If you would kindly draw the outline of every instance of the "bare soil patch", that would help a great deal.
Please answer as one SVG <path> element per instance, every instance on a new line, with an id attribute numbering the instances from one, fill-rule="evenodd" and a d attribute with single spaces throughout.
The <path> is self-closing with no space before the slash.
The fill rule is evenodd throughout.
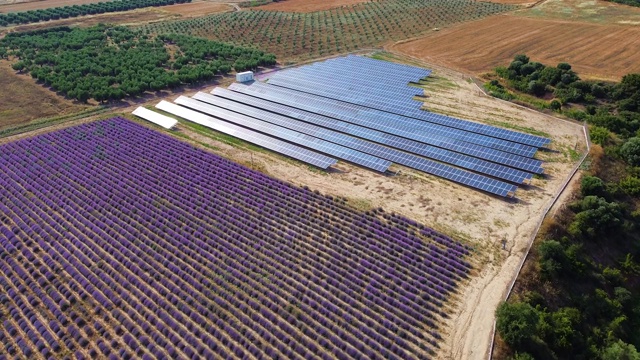
<path id="1" fill-rule="evenodd" d="M 507 64 L 516 54 L 525 53 L 536 61 L 551 65 L 561 62 L 569 62 L 582 77 L 601 78 L 615 80 L 628 73 L 640 71 L 640 54 L 637 50 L 640 46 L 640 27 L 620 25 L 603 25 L 592 23 L 547 20 L 509 15 L 500 15 L 473 22 L 464 23 L 438 32 L 433 32 L 416 40 L 391 46 L 393 50 L 431 62 L 473 73 L 477 73 L 489 71 L 498 66 Z"/>
<path id="2" fill-rule="evenodd" d="M 232 9 L 229 5 L 220 3 L 204 1 L 196 2 L 182 4 L 178 4 L 166 6 L 159 8 L 163 11 L 184 16 L 192 17 L 193 16 L 201 16 L 228 11 Z"/>
<path id="3" fill-rule="evenodd" d="M 372 1 L 370 0 L 285 0 L 258 7 L 255 9 L 289 12 L 295 12 L 306 13 L 327 10 L 343 6 L 347 6 Z"/>
<path id="4" fill-rule="evenodd" d="M 56 95 L 55 93 L 37 84 L 28 75 L 16 75 L 14 70 L 10 68 L 10 64 L 3 60 L 0 64 L 0 89 L 2 89 L 2 96 L 0 96 L 0 128 L 28 122 L 35 119 L 64 115 L 78 112 L 85 109 L 89 106 L 80 105 Z"/>
<path id="5" fill-rule="evenodd" d="M 105 0 L 52 0 L 20 1 L 0 1 L 0 13 L 24 11 L 42 9 L 65 6 L 78 5 L 101 2 Z"/>

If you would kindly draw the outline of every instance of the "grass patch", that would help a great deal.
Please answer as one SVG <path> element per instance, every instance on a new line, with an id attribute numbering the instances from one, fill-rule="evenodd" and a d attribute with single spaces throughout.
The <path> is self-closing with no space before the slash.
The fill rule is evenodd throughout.
<path id="1" fill-rule="evenodd" d="M 77 120 L 81 118 L 95 115 L 106 112 L 110 108 L 102 107 L 95 107 L 76 113 L 59 116 L 37 120 L 24 124 L 7 128 L 0 130 L 0 138 L 11 136 L 36 130 L 46 127 L 60 124 L 67 121 Z"/>

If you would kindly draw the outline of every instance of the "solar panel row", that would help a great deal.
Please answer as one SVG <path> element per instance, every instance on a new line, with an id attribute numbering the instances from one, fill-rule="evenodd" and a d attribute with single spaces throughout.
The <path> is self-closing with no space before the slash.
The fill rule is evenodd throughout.
<path id="1" fill-rule="evenodd" d="M 296 144 L 360 165 L 367 168 L 381 172 L 386 172 L 391 165 L 391 161 L 386 160 L 327 141 L 320 138 L 274 125 L 268 122 L 253 118 L 182 96 L 175 100 L 176 103 L 192 109 L 253 130 Z"/>
<path id="2" fill-rule="evenodd" d="M 436 133 L 440 135 L 468 142 L 527 157 L 531 157 L 537 152 L 537 148 L 526 145 L 471 132 L 424 121 L 417 120 L 396 114 L 369 107 L 358 105 L 361 106 L 361 111 L 367 111 L 371 113 L 375 113 L 382 117 L 395 119 L 394 122 L 401 122 L 411 126 L 420 131 L 424 131 L 428 133 Z M 300 80 L 284 77 L 270 80 L 269 84 L 280 86 L 297 92 L 302 91 L 304 92 L 315 93 L 315 91 L 309 89 L 313 86 L 318 86 L 318 84 L 306 86 L 314 81 L 310 80 Z M 344 95 L 354 91 L 347 88 L 342 91 L 340 95 L 334 96 L 339 98 L 356 97 L 351 95 Z M 384 106 L 391 106 L 392 100 L 388 98 Z M 352 104 L 356 105 L 360 101 L 353 101 Z M 363 100 L 364 103 L 370 100 Z M 364 95 L 360 98 L 365 99 Z"/>
<path id="3" fill-rule="evenodd" d="M 413 164 L 414 167 L 424 172 L 437 176 L 462 184 L 504 197 L 513 195 L 517 189 L 515 185 L 507 183 L 484 176 L 426 159 L 421 158 L 417 163 Z M 176 100 L 192 108 L 196 108 L 200 111 L 206 111 L 214 113 L 222 118 L 235 121 L 241 118 L 240 114 L 235 113 L 219 108 L 212 106 L 208 106 L 195 100 L 182 97 Z M 257 124 L 253 121 L 246 119 L 245 125 L 252 126 Z M 401 155 L 407 159 L 416 158 L 410 154 Z M 401 158 L 397 160 L 403 161 Z"/>
<path id="4" fill-rule="evenodd" d="M 131 113 L 145 120 L 149 121 L 162 127 L 166 129 L 170 129 L 174 127 L 178 122 L 178 121 L 174 119 L 147 109 L 143 107 L 139 107 Z"/>
<path id="5" fill-rule="evenodd" d="M 229 89 L 242 93 L 296 108 L 391 134 L 452 151 L 468 155 L 534 173 L 542 173 L 541 161 L 507 153 L 497 150 L 433 134 L 416 132 L 413 126 L 399 124 L 365 112 L 360 117 L 357 105 L 349 104 L 308 94 L 286 91 L 277 87 L 256 83 L 249 86 L 235 83 L 231 85 Z"/>
<path id="6" fill-rule="evenodd" d="M 353 135 L 379 144 L 358 140 L 369 145 L 360 145 L 357 149 L 406 166 L 416 168 L 413 164 L 419 163 L 419 157 L 395 150 L 398 149 L 494 177 L 520 184 L 532 178 L 532 174 L 505 166 L 446 150 L 418 143 L 414 141 L 326 117 L 246 95 L 221 88 L 216 88 L 211 93 L 217 96 L 201 93 L 196 94 L 193 98 L 283 126 L 294 128 L 300 131 L 348 146 L 352 139 L 357 140 Z"/>
<path id="7" fill-rule="evenodd" d="M 156 108 L 215 130 L 263 147 L 320 168 L 325 169 L 337 163 L 335 159 L 319 153 L 276 139 L 267 136 L 214 118 L 162 100 L 156 107 Z"/>
<path id="8" fill-rule="evenodd" d="M 389 104 L 389 93 L 382 95 L 364 88 L 357 94 L 366 93 L 366 99 L 374 100 L 365 104 L 360 100 L 361 105 L 369 106 L 411 117 L 424 121 L 433 122 L 474 132 L 537 147 L 545 146 L 551 141 L 547 138 L 521 133 L 514 131 L 431 113 L 419 109 L 420 104 L 409 99 L 402 99 L 394 98 L 394 104 Z M 354 69 L 353 76 L 362 76 L 369 77 L 377 75 L 380 84 L 390 84 L 389 88 L 395 88 L 398 81 L 391 70 L 381 71 L 376 69 L 384 69 L 388 66 L 395 67 L 399 65 L 358 56 L 347 56 L 349 57 L 328 60 L 324 62 L 301 68 L 281 71 L 279 74 L 285 74 L 307 68 L 312 69 L 317 67 L 320 71 L 328 69 L 338 72 L 347 65 Z M 332 90 L 333 94 L 324 94 L 328 96 L 345 95 L 342 88 L 346 82 L 351 84 L 359 80 L 345 77 L 343 72 L 340 77 L 332 76 L 334 86 L 324 90 Z M 277 72 L 271 79 L 276 79 L 280 76 Z M 417 75 L 410 80 L 416 80 L 422 76 Z M 345 101 L 355 101 L 350 99 L 340 98 Z M 383 63 L 385 67 L 375 66 Z M 332 64 L 328 67 L 321 64 Z M 359 67 L 361 71 L 355 71 Z M 367 69 L 365 73 L 362 69 Z M 309 72 L 304 73 L 309 76 Z M 410 68 L 410 66 L 401 65 Z M 355 94 L 346 94 L 351 96 Z"/>
<path id="9" fill-rule="evenodd" d="M 395 72 L 403 73 L 417 79 L 426 77 L 430 75 L 431 70 L 387 61 L 383 61 L 356 55 L 349 55 L 347 56 L 330 59 L 324 62 L 333 62 L 343 64 L 355 64 L 361 68 L 364 66 L 376 71 Z"/>
<path id="10" fill-rule="evenodd" d="M 411 99 L 415 96 L 420 96 L 424 95 L 424 90 L 420 88 L 408 86 L 409 81 L 396 84 L 381 81 L 380 77 L 375 73 L 367 73 L 356 76 L 349 71 L 329 68 L 324 69 L 316 68 L 311 66 L 285 70 L 271 75 L 270 80 L 296 77 L 309 79 L 320 83 L 333 81 L 338 83 L 344 87 L 349 87 L 361 93 L 364 90 L 378 90 L 382 91 L 387 95 L 393 96 L 396 100 L 413 101 L 412 105 L 416 106 L 419 104 Z"/>

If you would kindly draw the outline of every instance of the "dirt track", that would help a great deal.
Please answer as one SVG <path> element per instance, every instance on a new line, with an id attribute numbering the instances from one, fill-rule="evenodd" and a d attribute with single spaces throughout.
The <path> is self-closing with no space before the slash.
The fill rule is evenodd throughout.
<path id="1" fill-rule="evenodd" d="M 371 0 L 293 0 L 287 0 L 258 7 L 255 9 L 289 12 L 300 12 L 305 13 L 326 10 L 343 6 L 348 6 L 360 3 L 368 2 Z"/>
<path id="2" fill-rule="evenodd" d="M 501 15 L 463 24 L 432 33 L 416 40 L 392 46 L 391 49 L 435 63 L 472 73 L 479 73 L 489 71 L 498 66 L 507 64 L 514 55 L 524 53 L 530 56 L 533 60 L 552 65 L 562 62 L 569 62 L 578 73 L 584 77 L 611 79 L 615 80 L 628 73 L 640 71 L 640 27 L 623 25 L 603 25 L 591 23 L 546 20 L 508 15 Z"/>

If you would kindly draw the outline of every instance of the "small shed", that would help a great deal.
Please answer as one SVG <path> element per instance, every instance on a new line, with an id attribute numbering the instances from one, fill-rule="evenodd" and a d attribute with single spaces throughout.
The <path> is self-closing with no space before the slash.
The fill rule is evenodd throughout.
<path id="1" fill-rule="evenodd" d="M 236 81 L 239 82 L 246 82 L 253 81 L 254 79 L 254 73 L 251 71 L 247 71 L 245 72 L 237 73 L 236 76 Z"/>

